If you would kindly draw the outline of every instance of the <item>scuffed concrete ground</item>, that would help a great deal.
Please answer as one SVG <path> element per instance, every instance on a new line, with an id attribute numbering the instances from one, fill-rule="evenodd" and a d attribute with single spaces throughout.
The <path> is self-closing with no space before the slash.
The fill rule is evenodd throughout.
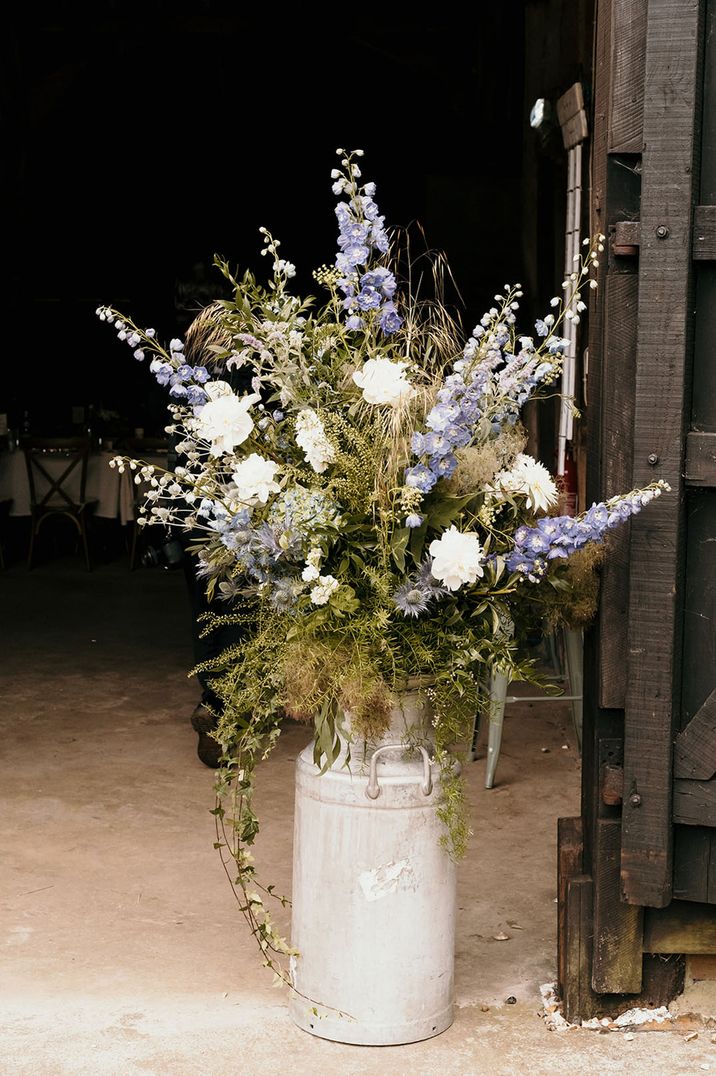
<path id="1" fill-rule="evenodd" d="M 127 570 L 124 560 L 100 567 L 89 576 L 73 559 L 41 565 L 33 574 L 16 564 L 0 577 L 3 613 L 1 742 L 3 809 L 0 831 L 0 1072 L 5 1076 L 76 1076 L 152 1074 L 224 1076 L 281 1072 L 359 1074 L 385 1073 L 506 1074 L 578 1073 L 689 1074 L 716 1070 L 716 1050 L 706 1029 L 689 1042 L 681 1031 L 596 1034 L 579 1028 L 557 1034 L 545 1027 L 539 986 L 555 979 L 556 817 L 579 812 L 579 769 L 567 703 L 510 706 L 495 789 L 484 790 L 484 759 L 468 767 L 475 836 L 460 873 L 455 1024 L 440 1037 L 410 1046 L 379 1048 L 347 1046 L 314 1038 L 297 1029 L 286 1016 L 286 994 L 275 990 L 256 957 L 213 846 L 213 773 L 199 762 L 189 716 L 198 692 L 185 673 L 192 663 L 188 605 L 180 575 Z M 265 878 L 287 894 L 290 887 L 294 759 L 308 737 L 307 729 L 288 723 L 279 748 L 261 774 L 258 808 L 263 827 L 256 858 Z"/>

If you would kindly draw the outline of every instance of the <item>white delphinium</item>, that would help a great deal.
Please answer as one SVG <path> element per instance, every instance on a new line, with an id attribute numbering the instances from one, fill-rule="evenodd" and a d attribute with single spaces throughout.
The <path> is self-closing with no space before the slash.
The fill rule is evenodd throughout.
<path id="1" fill-rule="evenodd" d="M 319 605 L 323 605 L 327 603 L 330 597 L 340 586 L 339 582 L 331 575 L 323 576 L 319 575 L 316 585 L 312 588 L 310 596 L 313 604 Z"/>
<path id="2" fill-rule="evenodd" d="M 319 417 L 313 409 L 305 409 L 298 413 L 296 421 L 296 442 L 303 451 L 306 460 L 316 473 L 324 473 L 335 457 L 335 450 L 326 437 L 325 430 Z"/>
<path id="3" fill-rule="evenodd" d="M 546 511 L 557 502 L 558 492 L 555 482 L 545 467 L 529 455 L 519 453 L 511 469 L 498 472 L 495 476 L 495 485 L 491 491 L 499 496 L 502 493 L 525 495 L 527 507 L 533 511 L 541 510 Z"/>
<path id="4" fill-rule="evenodd" d="M 259 395 L 254 393 L 240 398 L 235 395 L 230 385 L 223 381 L 207 382 L 204 388 L 209 400 L 202 407 L 198 417 L 192 421 L 193 428 L 200 437 L 210 442 L 210 455 L 217 457 L 230 452 L 248 438 L 253 429 L 253 421 L 248 412 L 250 407 L 260 399 Z"/>
<path id="5" fill-rule="evenodd" d="M 433 560 L 431 570 L 432 576 L 442 582 L 449 591 L 456 591 L 464 583 L 473 583 L 484 574 L 483 564 L 484 557 L 478 537 L 474 532 L 461 532 L 453 525 L 440 538 L 432 541 L 428 550 Z"/>
<path id="6" fill-rule="evenodd" d="M 403 362 L 393 362 L 384 358 L 368 359 L 361 369 L 353 373 L 352 380 L 362 391 L 364 400 L 371 404 L 387 404 L 394 406 L 409 399 L 415 391 L 405 376 L 405 370 L 408 364 Z"/>

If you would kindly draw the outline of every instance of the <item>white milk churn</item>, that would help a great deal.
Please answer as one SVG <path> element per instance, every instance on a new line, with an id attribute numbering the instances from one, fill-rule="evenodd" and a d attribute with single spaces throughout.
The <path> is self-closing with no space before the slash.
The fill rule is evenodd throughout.
<path id="1" fill-rule="evenodd" d="M 292 944 L 301 955 L 291 959 L 294 987 L 289 1004 L 292 1021 L 313 1035 L 341 1042 L 368 1045 L 412 1043 L 439 1034 L 452 1024 L 456 891 L 456 866 L 440 843 L 444 828 L 436 813 L 440 798 L 439 772 L 429 756 L 432 711 L 428 700 L 415 689 L 399 693 L 390 729 L 379 742 L 352 742 L 346 767 L 346 745 L 331 769 L 322 774 L 313 761 L 313 746 L 307 747 L 297 759 L 293 865 Z"/>

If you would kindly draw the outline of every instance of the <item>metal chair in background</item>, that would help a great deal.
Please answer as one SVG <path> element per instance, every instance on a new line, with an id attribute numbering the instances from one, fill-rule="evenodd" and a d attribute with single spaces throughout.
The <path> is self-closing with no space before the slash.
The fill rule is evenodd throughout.
<path id="1" fill-rule="evenodd" d="M 560 639 L 562 651 L 561 656 L 556 637 L 550 636 L 545 640 L 556 679 L 565 683 L 566 693 L 558 696 L 508 696 L 509 676 L 497 669 L 492 669 L 485 687 L 489 696 L 488 715 L 476 715 L 471 746 L 468 756 L 471 761 L 475 761 L 484 718 L 488 723 L 485 786 L 488 790 L 493 787 L 501 746 L 504 721 L 505 706 L 517 702 L 570 702 L 575 735 L 580 753 L 582 746 L 583 684 L 583 630 L 562 629 Z"/>
<path id="2" fill-rule="evenodd" d="M 68 438 L 27 438 L 22 443 L 26 464 L 30 497 L 31 523 L 27 563 L 28 570 L 32 568 L 36 544 L 36 538 L 46 521 L 51 518 L 66 517 L 72 522 L 81 541 L 87 570 L 91 571 L 91 565 L 87 533 L 87 518 L 96 504 L 96 500 L 87 500 L 85 495 L 90 443 L 88 439 Z"/>

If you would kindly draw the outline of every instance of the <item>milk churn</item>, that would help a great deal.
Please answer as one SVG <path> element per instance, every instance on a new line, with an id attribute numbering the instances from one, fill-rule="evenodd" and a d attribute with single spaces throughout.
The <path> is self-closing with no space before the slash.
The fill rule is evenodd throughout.
<path id="1" fill-rule="evenodd" d="M 347 765 L 347 743 L 331 769 L 321 774 L 313 761 L 312 744 L 297 759 L 293 868 L 292 944 L 301 955 L 291 960 L 295 990 L 289 1003 L 292 1021 L 313 1035 L 346 1043 L 384 1045 L 414 1042 L 439 1034 L 452 1024 L 456 888 L 456 866 L 439 842 L 444 829 L 436 814 L 441 792 L 438 768 L 429 760 L 432 711 L 428 699 L 416 689 L 399 693 L 388 731 L 379 742 L 352 742 Z"/>

